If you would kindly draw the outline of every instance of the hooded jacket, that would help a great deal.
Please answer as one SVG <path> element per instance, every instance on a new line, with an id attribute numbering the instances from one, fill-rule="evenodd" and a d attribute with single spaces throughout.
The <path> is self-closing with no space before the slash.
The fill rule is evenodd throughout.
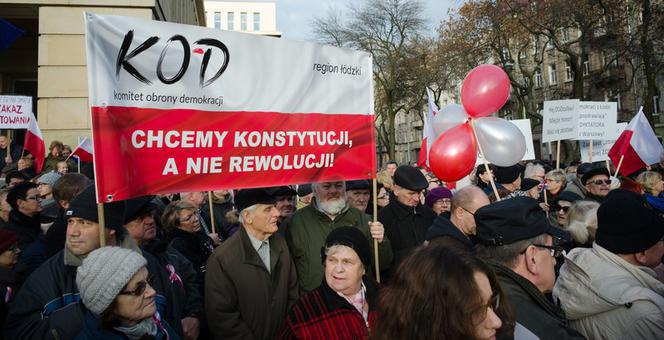
<path id="1" fill-rule="evenodd" d="M 595 243 L 592 248 L 578 248 L 571 251 L 567 256 L 553 291 L 554 298 L 559 301 L 570 321 L 571 326 L 589 338 L 596 339 L 664 339 L 664 283 L 657 281 L 655 272 L 650 268 L 633 265 Z"/>

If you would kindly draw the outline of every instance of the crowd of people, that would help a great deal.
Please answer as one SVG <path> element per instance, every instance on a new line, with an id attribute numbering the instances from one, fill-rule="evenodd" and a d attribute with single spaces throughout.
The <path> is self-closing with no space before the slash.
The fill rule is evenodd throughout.
<path id="1" fill-rule="evenodd" d="M 0 136 L 0 154 L 6 187 L 0 191 L 0 319 L 3 339 L 514 339 L 664 339 L 664 166 L 656 164 L 627 177 L 615 178 L 605 164 L 574 164 L 555 170 L 548 162 L 538 161 L 506 167 L 480 165 L 471 174 L 466 186 L 442 183 L 424 168 L 388 162 L 378 174 L 375 198 L 370 180 L 334 181 L 265 188 L 195 192 L 140 197 L 105 204 L 102 231 L 95 197 L 94 174 L 90 166 L 70 162 L 71 149 L 54 140 L 42 172 L 37 174 L 29 156 Z"/>

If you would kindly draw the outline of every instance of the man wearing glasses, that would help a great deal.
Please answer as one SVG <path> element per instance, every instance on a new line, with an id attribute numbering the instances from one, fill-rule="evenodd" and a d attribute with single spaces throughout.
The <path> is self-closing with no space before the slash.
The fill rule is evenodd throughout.
<path id="1" fill-rule="evenodd" d="M 585 199 L 592 200 L 596 201 L 600 203 L 602 202 L 609 192 L 611 183 L 609 171 L 604 167 L 596 167 L 587 172 L 582 176 L 581 181 L 584 185 L 588 192 Z"/>
<path id="2" fill-rule="evenodd" d="M 40 213 L 42 209 L 40 191 L 37 184 L 30 182 L 24 182 L 17 185 L 10 190 L 7 196 L 7 202 L 12 208 L 9 218 L 7 229 L 13 232 L 19 237 L 18 244 L 19 249 L 23 250 L 30 244 L 36 240 L 41 232 L 40 221 Z"/>
<path id="3" fill-rule="evenodd" d="M 552 226 L 539 206 L 536 200 L 526 197 L 517 197 L 497 202 L 478 209 L 475 213 L 478 255 L 487 261 L 495 272 L 508 302 L 512 305 L 516 323 L 515 336 L 532 333 L 541 339 L 585 339 L 580 333 L 569 327 L 564 312 L 543 295 L 551 291 L 555 282 L 554 268 L 556 264 L 556 258 L 563 253 L 562 248 L 557 244 L 559 239 L 565 237 L 564 232 Z"/>
<path id="4" fill-rule="evenodd" d="M 643 198 L 629 191 L 618 189 L 610 193 L 597 211 L 598 227 L 592 248 L 576 248 L 571 251 L 561 269 L 559 278 L 553 290 L 554 299 L 559 300 L 561 306 L 570 317 L 570 325 L 589 339 L 664 339 L 664 284 L 658 279 L 654 268 L 661 265 L 664 254 L 664 221 L 657 212 L 644 204 Z"/>

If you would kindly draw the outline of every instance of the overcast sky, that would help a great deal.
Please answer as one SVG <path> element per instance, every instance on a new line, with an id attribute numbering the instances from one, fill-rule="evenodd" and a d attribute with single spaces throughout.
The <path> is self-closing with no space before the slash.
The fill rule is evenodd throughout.
<path id="1" fill-rule="evenodd" d="M 311 40 L 312 35 L 310 26 L 313 18 L 319 16 L 324 16 L 329 9 L 344 11 L 349 2 L 358 3 L 363 0 L 280 0 L 272 1 L 256 0 L 250 1 L 234 0 L 244 2 L 275 2 L 277 13 L 277 30 L 282 32 L 284 38 L 295 40 Z M 448 9 L 452 7 L 457 7 L 464 1 L 460 0 L 419 0 L 424 4 L 425 10 L 425 18 L 427 19 L 429 32 L 432 32 L 437 28 L 440 21 L 446 18 Z"/>

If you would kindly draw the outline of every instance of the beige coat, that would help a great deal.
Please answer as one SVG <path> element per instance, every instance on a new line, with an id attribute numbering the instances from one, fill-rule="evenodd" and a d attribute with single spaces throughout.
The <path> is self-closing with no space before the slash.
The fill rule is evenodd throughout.
<path id="1" fill-rule="evenodd" d="M 595 243 L 592 248 L 576 248 L 569 253 L 561 269 L 559 278 L 553 290 L 554 299 L 560 301 L 562 307 L 570 321 L 570 325 L 589 339 L 664 339 L 664 284 L 656 279 L 656 273 L 650 268 L 634 266 Z"/>

